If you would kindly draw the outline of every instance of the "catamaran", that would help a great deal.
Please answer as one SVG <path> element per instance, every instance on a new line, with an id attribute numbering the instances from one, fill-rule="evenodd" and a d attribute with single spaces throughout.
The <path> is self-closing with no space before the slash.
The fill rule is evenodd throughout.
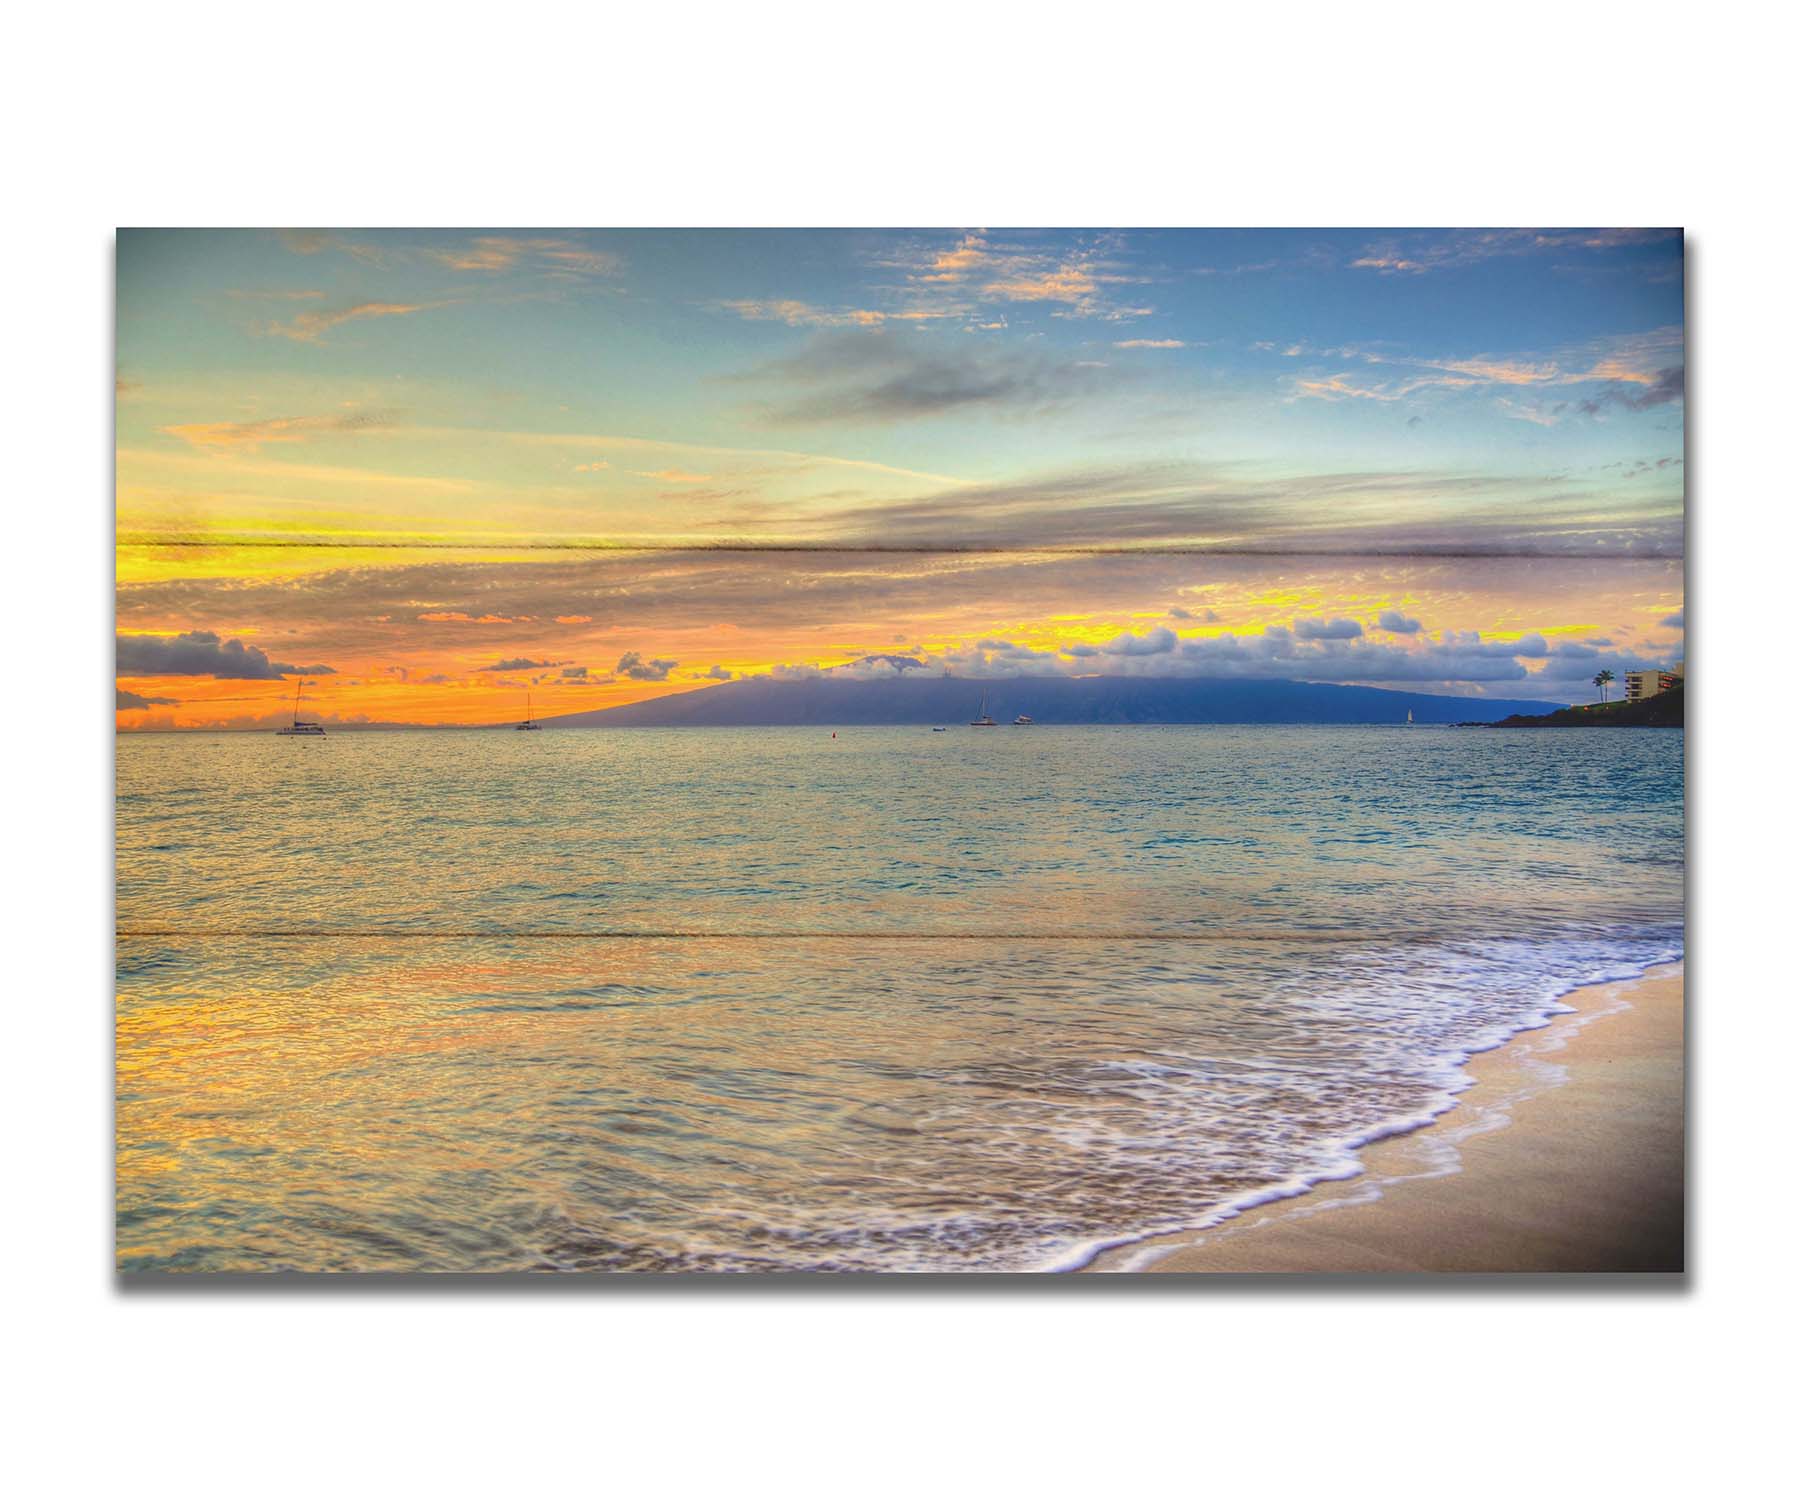
<path id="1" fill-rule="evenodd" d="M 1021 713 L 1011 722 L 1016 726 L 1029 726 L 1034 724 L 1034 719 L 1028 714 Z"/>
<path id="2" fill-rule="evenodd" d="M 539 730 L 543 727 L 534 720 L 531 714 L 531 698 L 528 690 L 527 699 L 527 714 L 524 720 L 515 726 L 518 731 Z"/>
<path id="3" fill-rule="evenodd" d="M 988 696 L 984 691 L 982 698 L 978 717 L 970 721 L 971 727 L 996 727 L 996 722 L 989 714 L 987 708 Z"/>
<path id="4" fill-rule="evenodd" d="M 299 716 L 302 682 L 297 682 L 294 715 L 291 725 L 277 728 L 275 734 L 282 736 L 325 737 L 326 732 L 321 723 L 300 720 Z"/>

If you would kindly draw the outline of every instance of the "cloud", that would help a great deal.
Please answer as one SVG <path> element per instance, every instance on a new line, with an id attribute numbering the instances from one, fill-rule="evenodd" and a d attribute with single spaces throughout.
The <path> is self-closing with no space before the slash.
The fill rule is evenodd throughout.
<path id="1" fill-rule="evenodd" d="M 338 310 L 302 313 L 286 323 L 270 323 L 258 330 L 265 334 L 307 343 L 319 343 L 326 332 L 351 321 L 369 318 L 403 316 L 445 304 L 439 303 L 408 303 L 366 302 Z"/>
<path id="2" fill-rule="evenodd" d="M 1142 282 L 1146 278 L 1126 272 L 1115 254 L 1122 242 L 1115 236 L 1106 236 L 1091 246 L 1057 258 L 1016 251 L 990 258 L 994 274 L 981 285 L 981 296 L 1017 302 L 1053 302 L 1065 304 L 1069 315 L 1118 318 L 1147 315 L 1150 308 L 1121 307 L 1108 301 L 1106 287 Z"/>
<path id="3" fill-rule="evenodd" d="M 575 625 L 591 623 L 593 617 L 583 614 L 567 614 L 555 616 L 555 623 L 566 625 Z"/>
<path id="4" fill-rule="evenodd" d="M 561 662 L 546 660 L 539 660 L 523 657 L 501 659 L 493 664 L 476 669 L 485 672 L 503 672 L 533 670 L 561 666 Z"/>
<path id="5" fill-rule="evenodd" d="M 705 672 L 698 675 L 706 679 L 721 681 L 728 681 L 734 679 L 735 673 L 715 663 Z"/>
<path id="6" fill-rule="evenodd" d="M 1663 229 L 1595 230 L 1552 230 L 1525 228 L 1459 230 L 1432 240 L 1419 236 L 1375 242 L 1350 264 L 1353 268 L 1371 270 L 1383 275 L 1415 275 L 1470 266 L 1490 259 L 1554 251 L 1610 250 L 1627 245 L 1673 245 L 1679 256 L 1680 231 Z"/>
<path id="7" fill-rule="evenodd" d="M 611 468 L 610 462 L 606 460 L 595 460 L 590 462 L 574 465 L 573 472 L 579 473 L 604 471 Z"/>
<path id="8" fill-rule="evenodd" d="M 234 299 L 254 301 L 296 302 L 324 300 L 326 292 L 315 290 L 255 288 L 251 289 L 231 289 L 225 294 Z"/>
<path id="9" fill-rule="evenodd" d="M 929 545 L 956 548 L 1114 548 L 1176 545 L 1197 550 L 1323 553 L 1680 555 L 1683 517 L 1678 496 L 1649 492 L 1622 498 L 1616 485 L 1566 479 L 1430 470 L 1360 471 L 1251 477 L 1235 466 L 1149 461 L 1139 464 L 1079 470 L 864 505 L 819 528 L 810 539 L 848 547 Z"/>
<path id="10" fill-rule="evenodd" d="M 708 474 L 689 472 L 673 468 L 654 471 L 631 471 L 639 477 L 654 479 L 670 483 L 687 484 L 707 483 L 713 480 L 715 476 Z"/>
<path id="11" fill-rule="evenodd" d="M 1171 338 L 1163 339 L 1134 339 L 1114 342 L 1113 347 L 1124 349 L 1179 349 L 1188 347 L 1185 341 Z"/>
<path id="12" fill-rule="evenodd" d="M 910 670 L 922 670 L 926 664 L 921 658 L 885 653 L 865 654 L 853 660 L 825 666 L 812 662 L 782 663 L 771 667 L 765 675 L 777 680 L 802 681 L 826 678 L 846 678 L 854 680 L 891 680 Z M 945 668 L 958 659 L 952 652 L 936 659 L 938 666 Z M 733 675 L 716 666 L 711 672 L 702 675 L 709 677 L 718 674 L 723 681 Z"/>
<path id="13" fill-rule="evenodd" d="M 890 653 L 866 654 L 852 661 L 829 669 L 833 675 L 848 676 L 854 678 L 885 678 L 898 677 L 908 670 L 922 670 L 924 665 L 920 658 Z"/>
<path id="14" fill-rule="evenodd" d="M 252 453 L 267 443 L 303 443 L 323 434 L 354 434 L 393 428 L 397 413 L 382 411 L 357 411 L 316 416 L 272 418 L 250 421 L 176 424 L 160 427 L 160 431 L 202 450 L 233 449 Z"/>
<path id="15" fill-rule="evenodd" d="M 1549 354 L 1530 356 L 1400 354 L 1384 348 L 1342 347 L 1314 349 L 1298 344 L 1285 352 L 1346 361 L 1377 370 L 1315 371 L 1291 381 L 1291 399 L 1362 400 L 1388 403 L 1448 393 L 1475 392 L 1490 395 L 1505 416 L 1553 427 L 1568 412 L 1596 414 L 1609 404 L 1640 411 L 1681 399 L 1684 384 L 1681 362 L 1685 334 L 1678 324 L 1641 333 L 1593 340 Z M 1577 385 L 1599 385 L 1603 388 L 1585 401 L 1552 404 L 1513 400 L 1500 391 L 1522 392 Z"/>
<path id="16" fill-rule="evenodd" d="M 1077 644 L 1062 647 L 1063 663 L 1052 663 L 1048 669 L 1070 674 L 1144 677 L 1275 678 L 1338 683 L 1401 684 L 1443 691 L 1481 691 L 1486 684 L 1506 684 L 1513 690 L 1528 682 L 1530 695 L 1567 700 L 1567 692 L 1605 664 L 1621 672 L 1643 663 L 1622 654 L 1607 655 L 1585 644 L 1550 645 L 1542 634 L 1533 632 L 1512 641 L 1486 640 L 1477 632 L 1445 631 L 1435 641 L 1423 638 L 1405 643 L 1377 643 L 1364 636 L 1303 638 L 1291 627 L 1271 625 L 1258 632 L 1169 640 L 1169 650 L 1144 650 L 1148 639 L 1127 635 L 1105 647 Z M 1018 676 L 1045 670 L 1039 661 L 1008 662 L 1002 653 L 989 655 L 978 649 L 946 652 L 923 659 L 924 669 L 973 676 Z M 982 641 L 980 647 L 1006 643 Z"/>
<path id="17" fill-rule="evenodd" d="M 696 622 L 707 621 L 709 634 L 692 652 L 697 669 L 726 650 L 720 630 L 731 632 L 733 659 L 758 662 L 848 656 L 826 641 L 881 642 L 909 621 L 929 632 L 945 629 L 1018 643 L 1028 620 L 1063 634 L 1022 637 L 1034 647 L 1082 639 L 1062 660 L 1068 672 L 1177 673 L 1215 670 L 1215 664 L 1176 651 L 1140 656 L 1100 656 L 1098 644 L 1127 627 L 1143 632 L 1177 598 L 1193 611 L 1201 597 L 1250 629 L 1295 614 L 1361 613 L 1373 621 L 1379 604 L 1358 605 L 1358 599 L 1405 600 L 1448 620 L 1519 619 L 1563 626 L 1575 620 L 1625 618 L 1645 600 L 1680 599 L 1681 561 L 1630 556 L 1506 559 L 1412 556 L 1377 565 L 1322 557 L 1138 552 L 1035 554 L 1010 548 L 995 552 L 923 555 L 829 550 L 800 554 L 717 551 L 571 554 L 556 550 L 509 560 L 429 556 L 372 564 L 349 553 L 343 566 L 293 578 L 181 576 L 119 584 L 118 612 L 122 630 L 161 628 L 166 620 L 234 635 L 242 621 L 255 620 L 270 640 L 295 640 L 290 661 L 352 653 L 358 662 L 414 661 L 416 675 L 443 665 L 436 641 L 477 662 L 522 654 L 541 659 L 590 636 L 621 643 L 693 641 Z M 1487 675 L 1519 648 L 1481 638 L 1437 660 L 1435 678 L 1403 652 L 1424 648 L 1423 634 L 1300 643 L 1289 629 L 1286 648 L 1315 670 L 1371 681 L 1384 669 L 1413 681 L 1455 680 L 1460 661 Z M 393 627 L 368 623 L 385 614 L 404 625 L 416 619 L 424 601 L 458 624 L 407 634 L 409 656 L 395 658 Z M 1052 534 L 1062 499 L 1035 495 L 1024 536 Z M 1315 653 L 1383 644 L 1401 653 L 1328 660 Z M 579 635 L 550 622 L 560 615 L 589 616 Z M 1264 661 L 1262 675 L 1303 675 L 1274 668 Z M 1042 663 L 997 663 L 988 672 Z M 1552 652 L 1544 667 L 1567 666 Z M 484 684 L 499 675 L 469 673 Z"/>
<path id="18" fill-rule="evenodd" d="M 586 680 L 589 675 L 589 669 L 586 665 L 564 666 L 559 673 L 561 678 L 572 680 Z"/>
<path id="19" fill-rule="evenodd" d="M 1685 630 L 1685 609 L 1681 609 L 1670 615 L 1662 618 L 1658 623 L 1663 626 L 1681 630 Z"/>
<path id="20" fill-rule="evenodd" d="M 1391 633 L 1412 635 L 1420 632 L 1422 626 L 1419 620 L 1408 617 L 1396 610 L 1383 610 L 1379 615 L 1378 628 Z"/>
<path id="21" fill-rule="evenodd" d="M 1080 306 L 1090 305 L 1099 284 L 1087 265 L 1076 262 L 1037 272 L 1024 272 L 988 283 L 983 289 L 987 296 L 1016 301 L 1058 301 Z"/>
<path id="22" fill-rule="evenodd" d="M 671 670 L 679 664 L 674 659 L 656 659 L 645 662 L 638 651 L 629 651 L 621 656 L 615 668 L 615 673 L 638 681 L 661 682 L 666 681 Z"/>
<path id="23" fill-rule="evenodd" d="M 1055 663 L 1058 652 L 1040 650 L 1007 640 L 990 638 L 978 641 L 973 658 L 985 664 Z M 924 664 L 922 660 L 908 657 L 884 657 L 901 668 L 921 668 Z"/>
<path id="24" fill-rule="evenodd" d="M 267 680 L 290 675 L 329 675 L 336 669 L 323 665 L 300 666 L 272 661 L 262 650 L 238 640 L 223 640 L 214 631 L 196 630 L 172 636 L 116 635 L 116 674 L 123 677 L 206 676 L 222 679 Z"/>
<path id="25" fill-rule="evenodd" d="M 1363 625 L 1354 619 L 1342 618 L 1321 619 L 1317 618 L 1296 618 L 1292 627 L 1296 638 L 1303 641 L 1344 640 L 1356 638 L 1363 634 Z"/>
<path id="26" fill-rule="evenodd" d="M 959 310 L 950 308 L 889 311 L 858 308 L 833 309 L 821 307 L 794 299 L 775 299 L 769 300 L 739 299 L 720 303 L 722 307 L 749 321 L 780 321 L 791 327 L 874 327 L 890 321 L 913 322 L 955 316 Z"/>
<path id="27" fill-rule="evenodd" d="M 509 270 L 522 262 L 529 267 L 573 277 L 615 277 L 623 273 L 626 264 L 620 254 L 599 250 L 565 238 L 488 235 L 477 237 L 463 247 L 426 250 L 432 258 L 454 270 L 491 273 Z"/>
<path id="28" fill-rule="evenodd" d="M 1150 308 L 1120 306 L 1114 299 L 1114 288 L 1142 283 L 1149 279 L 1131 269 L 1126 260 L 1124 237 L 1116 232 L 1095 235 L 1067 248 L 1051 250 L 1029 240 L 1004 241 L 984 231 L 963 234 L 951 245 L 912 242 L 890 253 L 882 262 L 905 271 L 909 307 L 960 313 L 972 313 L 974 304 L 1000 302 L 1054 305 L 1053 316 L 1119 318 L 1145 315 Z"/>
<path id="29" fill-rule="evenodd" d="M 1596 395 L 1575 404 L 1575 409 L 1586 415 L 1599 415 L 1608 405 L 1639 412 L 1683 400 L 1685 395 L 1685 365 L 1672 365 L 1659 370 L 1653 379 L 1647 381 L 1617 382 L 1606 387 Z"/>
<path id="30" fill-rule="evenodd" d="M 1145 315 L 1153 309 L 1120 305 L 1115 299 L 1115 288 L 1147 281 L 1126 264 L 1123 236 L 1113 233 L 1087 237 L 1080 243 L 1051 251 L 1032 238 L 1005 243 L 982 231 L 960 234 L 947 246 L 939 236 L 913 237 L 870 256 L 874 264 L 902 272 L 902 282 L 877 286 L 879 305 L 823 305 L 794 298 L 762 297 L 726 300 L 717 305 L 746 320 L 780 322 L 796 328 L 872 328 L 957 319 L 966 331 L 1005 329 L 1007 320 L 994 304 L 1042 304 L 1057 318 L 1093 317 L 1115 319 Z"/>
<path id="31" fill-rule="evenodd" d="M 1624 468 L 1623 477 L 1629 479 L 1674 468 L 1684 467 L 1684 458 L 1669 456 L 1664 456 L 1653 461 L 1648 459 L 1630 461 L 1629 466 Z"/>
<path id="32" fill-rule="evenodd" d="M 949 344 L 925 335 L 879 330 L 818 335 L 801 354 L 764 364 L 740 378 L 785 387 L 788 394 L 760 407 L 763 420 L 779 425 L 907 421 L 969 411 L 1051 411 L 1104 390 L 1121 378 L 1092 362 L 1071 361 L 1038 349 Z"/>
<path id="33" fill-rule="evenodd" d="M 1296 396 L 1330 401 L 1357 399 L 1390 402 L 1398 400 L 1406 393 L 1390 389 L 1383 385 L 1360 383 L 1345 375 L 1335 375 L 1313 379 L 1297 378 L 1292 384 Z"/>
<path id="34" fill-rule="evenodd" d="M 331 251 L 342 253 L 367 264 L 380 265 L 386 261 L 384 253 L 375 247 L 352 241 L 335 231 L 320 229 L 281 229 L 277 234 L 283 245 L 292 253 L 310 255 Z"/>
<path id="35" fill-rule="evenodd" d="M 952 249 L 931 254 L 928 267 L 917 273 L 917 279 L 927 282 L 958 282 L 988 261 L 990 252 L 987 240 L 980 233 L 965 234 Z"/>
<path id="36" fill-rule="evenodd" d="M 1353 268 L 1375 269 L 1384 273 L 1407 272 L 1418 272 L 1427 269 L 1425 263 L 1405 258 L 1393 250 L 1374 250 L 1351 262 Z"/>
<path id="37" fill-rule="evenodd" d="M 140 710 L 156 706 L 176 706 L 181 701 L 173 698 L 140 695 L 130 690 L 116 685 L 116 710 Z"/>
<path id="38" fill-rule="evenodd" d="M 1127 632 L 1116 637 L 1100 648 L 1101 655 L 1131 657 L 1161 655 L 1174 651 L 1179 638 L 1166 626 L 1156 626 L 1140 637 Z"/>

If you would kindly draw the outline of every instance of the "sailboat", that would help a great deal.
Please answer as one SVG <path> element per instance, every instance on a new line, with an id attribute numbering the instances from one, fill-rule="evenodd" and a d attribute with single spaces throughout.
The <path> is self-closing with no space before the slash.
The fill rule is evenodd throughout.
<path id="1" fill-rule="evenodd" d="M 1409 708 L 1407 712 L 1406 722 L 1408 726 L 1412 726 L 1414 723 L 1413 711 Z"/>
<path id="2" fill-rule="evenodd" d="M 996 721 L 988 714 L 987 707 L 988 697 L 984 691 L 981 701 L 979 716 L 970 721 L 971 727 L 996 727 Z"/>
<path id="3" fill-rule="evenodd" d="M 321 723 L 300 720 L 299 709 L 303 681 L 297 681 L 294 715 L 291 725 L 277 728 L 274 733 L 281 736 L 296 736 L 312 738 L 325 737 L 326 732 Z"/>
<path id="4" fill-rule="evenodd" d="M 534 720 L 531 714 L 531 697 L 528 689 L 527 700 L 527 714 L 524 720 L 514 727 L 520 731 L 532 731 L 541 730 L 542 726 Z"/>

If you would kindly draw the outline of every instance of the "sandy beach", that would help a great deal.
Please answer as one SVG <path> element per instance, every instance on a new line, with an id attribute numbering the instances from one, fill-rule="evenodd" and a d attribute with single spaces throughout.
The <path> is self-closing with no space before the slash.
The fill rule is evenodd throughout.
<path id="1" fill-rule="evenodd" d="M 1675 963 L 1632 982 L 1594 986 L 1567 997 L 1576 1010 L 1473 1060 L 1466 1069 L 1477 1082 L 1431 1127 L 1376 1143 L 1362 1152 L 1366 1173 L 1248 1213 L 1203 1233 L 1175 1236 L 1102 1256 L 1093 1269 L 1193 1273 L 1682 1271 L 1684 1267 L 1684 971 Z"/>

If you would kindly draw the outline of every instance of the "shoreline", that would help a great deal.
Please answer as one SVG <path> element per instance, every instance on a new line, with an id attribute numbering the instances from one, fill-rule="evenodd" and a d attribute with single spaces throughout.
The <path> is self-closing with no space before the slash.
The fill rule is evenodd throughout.
<path id="1" fill-rule="evenodd" d="M 1254 1207 L 1209 1229 L 1167 1234 L 1105 1250 L 1086 1266 L 1087 1271 L 1238 1274 L 1565 1272 L 1623 1271 L 1677 1273 L 1684 1269 L 1684 960 L 1677 960 L 1632 979 L 1583 987 L 1562 998 L 1571 1009 L 1464 1064 L 1474 1081 L 1449 1110 L 1415 1130 L 1378 1139 L 1360 1151 L 1361 1173 Z"/>

